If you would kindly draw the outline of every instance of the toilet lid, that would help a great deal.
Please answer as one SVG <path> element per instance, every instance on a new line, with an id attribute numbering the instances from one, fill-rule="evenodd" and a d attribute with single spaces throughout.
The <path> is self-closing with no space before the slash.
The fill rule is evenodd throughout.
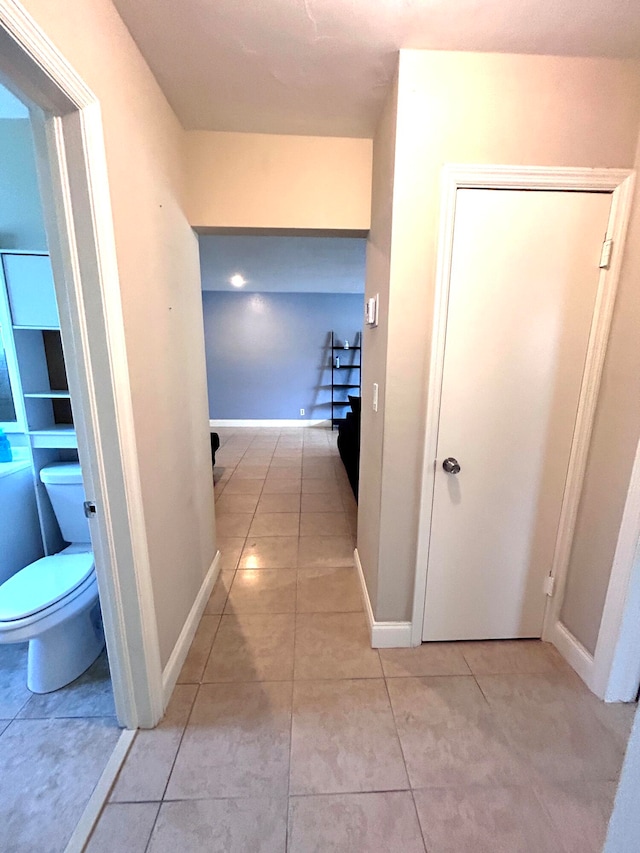
<path id="1" fill-rule="evenodd" d="M 0 622 L 13 621 L 32 615 L 50 606 L 70 593 L 85 580 L 94 568 L 93 552 L 58 554 L 42 558 L 22 569 L 0 586 Z"/>

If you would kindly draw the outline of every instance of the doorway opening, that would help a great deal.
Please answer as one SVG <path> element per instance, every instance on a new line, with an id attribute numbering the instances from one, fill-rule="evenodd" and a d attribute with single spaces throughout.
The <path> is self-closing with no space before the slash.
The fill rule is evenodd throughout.
<path id="1" fill-rule="evenodd" d="M 366 241 L 361 234 L 258 231 L 202 234 L 199 239 L 211 429 L 230 427 L 329 428 L 338 432 L 338 447 L 356 498 L 358 485 L 362 334 Z M 220 464 L 215 476 L 220 483 L 226 476 Z"/>
<path id="2" fill-rule="evenodd" d="M 59 318 L 59 341 L 62 345 L 70 395 L 74 402 L 73 423 L 86 497 L 97 509 L 89 521 L 117 716 L 121 725 L 131 728 L 154 725 L 163 713 L 162 680 L 143 518 L 115 252 L 100 113 L 96 98 L 19 6 L 2 12 L 0 23 L 0 77 L 7 89 L 28 107 L 34 141 L 45 228 Z M 57 432 L 63 433 L 63 408 L 70 409 L 69 398 L 55 401 Z M 43 390 L 60 390 L 50 385 Z M 53 399 L 46 402 L 53 409 Z"/>
<path id="3" fill-rule="evenodd" d="M 3 704 L 3 718 L 14 712 L 33 717 L 100 715 L 112 719 L 115 713 L 94 569 L 89 521 L 83 518 L 83 486 L 56 298 L 44 224 L 28 108 L 0 87 L 0 181 L 3 187 L 0 215 L 0 330 L 6 374 L 4 408 L 11 418 L 2 417 L 5 435 L 1 483 L 4 525 L 1 546 L 0 591 L 3 625 L 0 634 L 0 665 L 12 702 Z"/>

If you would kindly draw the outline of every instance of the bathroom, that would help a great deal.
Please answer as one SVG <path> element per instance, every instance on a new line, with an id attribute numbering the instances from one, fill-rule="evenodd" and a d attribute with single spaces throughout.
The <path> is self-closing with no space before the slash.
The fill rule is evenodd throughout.
<path id="1" fill-rule="evenodd" d="M 84 515 L 84 494 L 50 264 L 40 198 L 31 125 L 27 108 L 0 84 L 0 761 L 5 771 L 0 787 L 0 821 L 12 840 L 11 850 L 34 850 L 45 829 L 53 850 L 63 850 L 120 735 L 103 635 L 89 524 Z M 36 792 L 32 785 L 35 772 L 39 781 Z"/>

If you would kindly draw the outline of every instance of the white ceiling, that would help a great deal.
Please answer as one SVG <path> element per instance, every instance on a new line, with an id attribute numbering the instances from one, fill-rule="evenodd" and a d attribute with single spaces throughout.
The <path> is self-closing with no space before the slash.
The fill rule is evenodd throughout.
<path id="1" fill-rule="evenodd" d="M 240 291 L 229 282 L 232 275 L 241 274 L 247 282 L 241 291 L 262 292 L 291 292 L 364 293 L 366 239 L 360 238 L 205 235 L 199 237 L 202 290 Z"/>
<path id="2" fill-rule="evenodd" d="M 160 0 L 113 0 L 185 129 L 371 137 L 384 95 L 394 69 L 396 51 L 401 47 L 432 49 L 640 58 L 640 13 L 638 0 Z"/>

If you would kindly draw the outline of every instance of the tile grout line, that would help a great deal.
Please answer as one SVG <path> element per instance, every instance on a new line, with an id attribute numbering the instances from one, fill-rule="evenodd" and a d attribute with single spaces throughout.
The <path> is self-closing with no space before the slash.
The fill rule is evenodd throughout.
<path id="1" fill-rule="evenodd" d="M 389 686 L 381 663 L 381 667 L 383 674 L 382 678 L 384 682 L 385 690 L 390 708 L 396 736 L 402 758 L 407 780 L 408 790 L 413 790 L 411 779 L 408 768 L 404 749 L 398 728 L 396 716 L 389 690 Z"/>
<path id="2" fill-rule="evenodd" d="M 197 684 L 193 700 L 183 728 L 175 754 L 171 763 L 171 767 L 167 775 L 167 779 L 162 792 L 158 807 L 145 847 L 145 853 L 149 850 L 149 846 L 156 827 L 162 806 L 165 800 L 165 796 L 182 744 L 200 689 L 200 684 Z"/>
<path id="3" fill-rule="evenodd" d="M 151 827 L 147 841 L 144 849 L 144 853 L 148 853 L 151 840 L 157 824 L 162 804 L 162 801 L 159 802 L 155 801 L 150 802 L 157 802 L 158 807 L 156 811 L 155 817 Z"/>
<path id="4" fill-rule="evenodd" d="M 245 794 L 222 796 L 169 797 L 162 801 L 154 800 L 133 800 L 123 801 L 111 804 L 116 806 L 125 805 L 180 803 L 186 803 L 215 801 L 231 801 L 253 799 L 271 800 L 275 798 L 268 793 L 259 795 L 249 795 Z M 345 790 L 320 793 L 311 792 L 309 793 L 291 794 L 290 799 L 295 800 L 313 799 L 318 797 L 335 798 L 340 798 L 344 796 L 397 793 L 411 793 L 411 789 L 407 787 L 397 788 L 380 787 L 374 790 L 363 791 L 357 788 Z M 442 786 L 429 786 L 415 789 L 419 790 L 441 790 Z M 527 788 L 522 785 L 513 785 L 508 787 Z M 486 787 L 481 784 L 476 787 Z"/>
<path id="5" fill-rule="evenodd" d="M 278 684 L 287 683 L 293 680 L 306 683 L 312 682 L 317 683 L 321 682 L 346 681 L 369 682 L 378 680 L 379 681 L 383 680 L 383 676 L 377 675 L 373 676 L 359 676 L 339 677 L 335 676 L 327 677 L 315 677 L 310 678 L 298 677 L 294 679 L 288 678 L 273 678 L 253 679 L 247 678 L 239 679 L 203 681 L 198 683 L 192 682 L 184 682 L 179 686 L 231 685 L 236 684 L 256 684 L 271 683 Z M 279 613 L 277 614 L 248 614 L 251 615 L 258 615 L 293 616 L 296 614 L 288 613 Z M 319 615 L 343 615 L 340 613 L 333 612 L 328 614 L 323 613 Z M 401 681 L 403 678 L 397 678 L 396 681 Z M 313 614 L 300 614 L 303 615 L 315 615 Z"/>
<path id="6" fill-rule="evenodd" d="M 488 708 L 491 710 L 492 714 L 495 712 L 489 701 L 478 680 L 476 673 L 471 669 L 471 673 L 475 683 L 479 690 Z"/>
<path id="7" fill-rule="evenodd" d="M 572 851 L 565 845 L 560 837 L 560 830 L 551 812 L 547 807 L 542 798 L 538 795 L 537 784 L 531 783 L 524 788 L 530 790 L 535 800 L 540 807 L 544 815 L 546 815 L 550 825 L 555 829 L 554 834 L 555 838 L 560 844 L 562 848 L 562 853 L 572 853 Z"/>
<path id="8" fill-rule="evenodd" d="M 222 613 L 218 614 L 209 614 L 212 615 L 219 615 L 219 619 L 211 641 L 211 643 L 201 672 L 199 676 L 198 686 L 205 682 L 203 682 L 204 675 L 212 653 L 213 647 L 221 626 L 227 601 L 229 596 L 228 592 L 222 607 Z M 234 574 L 229 591 L 234 583 L 237 570 L 234 570 Z"/>
<path id="9" fill-rule="evenodd" d="M 178 755 L 180 751 L 186 732 L 188 726 L 201 688 L 201 684 L 197 684 L 195 694 L 188 712 L 175 754 L 171 764 L 171 768 L 167 776 L 167 780 L 164 786 L 160 801 L 163 802 L 174 770 Z"/>
<path id="10" fill-rule="evenodd" d="M 296 567 L 296 577 L 294 599 L 294 623 L 292 664 L 291 679 L 291 705 L 288 762 L 287 793 L 286 815 L 285 838 L 285 853 L 289 850 L 290 842 L 289 834 L 290 818 L 291 796 L 291 781 L 292 759 L 294 703 L 295 675 L 296 645 L 298 616 L 297 612 L 298 598 L 298 570 Z M 298 537 L 298 551 L 299 549 L 299 535 Z M 296 565 L 298 561 L 296 554 Z"/>
<path id="11" fill-rule="evenodd" d="M 429 851 L 424 831 L 419 816 L 417 805 L 415 799 L 415 794 L 414 789 L 410 787 L 409 792 L 411 796 L 412 801 L 415 815 L 417 821 L 425 852 L 425 853 L 429 853 Z"/>

